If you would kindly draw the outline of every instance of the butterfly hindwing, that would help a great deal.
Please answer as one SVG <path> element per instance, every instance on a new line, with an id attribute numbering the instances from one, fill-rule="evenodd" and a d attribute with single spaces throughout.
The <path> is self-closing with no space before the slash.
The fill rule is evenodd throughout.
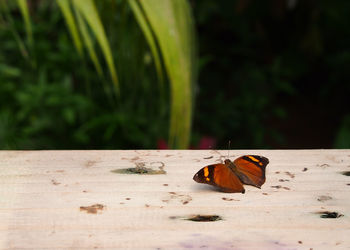
<path id="1" fill-rule="evenodd" d="M 239 178 L 242 182 L 244 184 L 251 185 L 259 188 L 264 184 L 265 180 L 265 169 L 269 161 L 268 159 L 262 156 L 254 155 L 245 155 L 236 159 L 233 163 L 234 167 L 236 171 L 234 171 Z"/>
<path id="2" fill-rule="evenodd" d="M 244 193 L 245 190 L 239 178 L 233 172 L 228 165 L 224 164 L 214 164 L 205 167 L 198 171 L 193 178 L 196 182 L 203 183 L 216 186 L 222 189 L 222 191 L 227 192 L 233 193 L 237 192 Z"/>

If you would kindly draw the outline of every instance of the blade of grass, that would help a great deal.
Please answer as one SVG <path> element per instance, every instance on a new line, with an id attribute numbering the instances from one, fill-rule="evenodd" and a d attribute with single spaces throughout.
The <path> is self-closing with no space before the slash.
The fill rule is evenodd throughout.
<path id="1" fill-rule="evenodd" d="M 33 42 L 32 29 L 29 12 L 28 10 L 28 6 L 26 0 L 17 0 L 17 3 L 21 12 L 23 18 L 25 23 L 26 30 L 28 43 L 31 48 L 33 44 Z"/>
<path id="2" fill-rule="evenodd" d="M 9 29 L 13 36 L 16 42 L 23 57 L 30 63 L 31 63 L 27 49 L 24 43 L 14 26 L 14 22 L 8 8 L 7 2 L 3 0 L 1 0 L 0 3 L 0 11 L 1 9 L 4 14 L 5 20 L 5 22 L 7 22 Z"/>
<path id="3" fill-rule="evenodd" d="M 187 148 L 189 144 L 192 116 L 192 86 L 195 80 L 195 51 L 193 35 L 193 26 L 192 17 L 190 11 L 190 6 L 186 0 L 148 0 L 139 2 L 147 16 L 160 47 L 164 61 L 166 70 L 170 80 L 171 88 L 171 113 L 169 135 L 169 145 L 178 148 Z"/>
<path id="4" fill-rule="evenodd" d="M 155 39 L 152 33 L 151 28 L 148 23 L 146 17 L 142 11 L 137 1 L 135 0 L 128 0 L 129 4 L 141 28 L 145 36 L 151 50 L 153 57 L 158 77 L 160 83 L 162 84 L 163 82 L 163 75 L 160 57 L 158 51 Z"/>
<path id="5" fill-rule="evenodd" d="M 56 0 L 57 3 L 62 12 L 65 19 L 66 25 L 67 23 L 68 28 L 73 40 L 73 42 L 80 56 L 83 56 L 83 52 L 82 47 L 83 47 L 79 34 L 76 23 L 75 22 L 73 13 L 68 0 Z"/>
<path id="6" fill-rule="evenodd" d="M 89 53 L 91 59 L 99 75 L 102 76 L 102 69 L 99 61 L 95 51 L 93 45 L 91 38 L 84 20 L 82 19 L 81 15 L 77 10 L 76 14 L 79 27 L 87 49 Z"/>
<path id="7" fill-rule="evenodd" d="M 119 96 L 120 92 L 118 79 L 111 50 L 102 23 L 95 5 L 94 1 L 90 0 L 73 0 L 74 5 L 76 9 L 80 12 L 85 19 L 87 23 L 88 23 L 98 42 L 105 57 L 110 74 L 115 87 L 116 92 Z"/>

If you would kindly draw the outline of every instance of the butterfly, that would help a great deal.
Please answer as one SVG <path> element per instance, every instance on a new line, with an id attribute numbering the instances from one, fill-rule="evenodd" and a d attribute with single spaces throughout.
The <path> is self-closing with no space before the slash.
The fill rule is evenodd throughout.
<path id="1" fill-rule="evenodd" d="M 215 164 L 206 166 L 198 171 L 193 177 L 194 181 L 211 185 L 219 187 L 223 192 L 234 193 L 245 193 L 245 188 L 244 190 L 243 184 L 250 185 L 260 188 L 264 184 L 265 180 L 265 169 L 269 161 L 266 157 L 255 155 L 245 155 L 238 158 L 233 161 L 226 159 L 223 164 Z"/>

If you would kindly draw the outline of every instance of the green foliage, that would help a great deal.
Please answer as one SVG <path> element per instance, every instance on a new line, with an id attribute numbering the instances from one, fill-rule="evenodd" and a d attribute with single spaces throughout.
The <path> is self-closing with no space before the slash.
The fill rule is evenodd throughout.
<path id="1" fill-rule="evenodd" d="M 10 95 L 1 100 L 0 115 L 0 147 L 5 148 L 155 148 L 158 138 L 166 138 L 168 134 L 167 127 L 173 127 L 174 123 L 182 125 L 175 130 L 170 129 L 172 139 L 179 141 L 172 146 L 185 148 L 189 142 L 191 118 L 191 86 L 195 80 L 193 67 L 194 59 L 183 54 L 193 50 L 193 42 L 185 36 L 194 34 L 181 33 L 187 26 L 192 25 L 189 6 L 186 1 L 181 0 L 179 4 L 168 1 L 163 10 L 176 13 L 171 21 L 167 15 L 157 20 L 167 25 L 163 30 L 154 29 L 147 21 L 140 25 L 147 39 L 144 38 L 139 26 L 143 21 L 157 14 L 149 7 L 147 15 L 140 8 L 138 3 L 131 9 L 126 0 L 112 0 L 100 1 L 86 0 L 58 0 L 56 6 L 54 2 L 24 1 L 17 0 L 18 4 L 25 21 L 19 19 L 17 6 L 13 3 L 0 8 L 4 15 L 1 19 L 0 38 L 5 43 L 0 49 L 0 69 L 8 74 L 0 75 L 0 82 L 6 82 L 0 89 L 0 95 Z M 168 50 L 172 50 L 173 59 L 180 56 L 187 68 L 185 73 L 183 67 L 177 69 L 168 63 L 164 67 L 168 73 L 172 88 L 164 84 L 161 58 L 169 62 Z M 159 50 L 158 44 L 170 29 L 182 38 L 181 42 Z M 36 61 L 32 66 L 22 60 L 19 51 L 26 57 Z M 113 84 L 103 75 L 103 69 L 107 65 Z M 85 47 L 98 74 L 91 69 L 92 65 L 85 57 Z M 31 23 L 27 12 L 29 5 L 35 17 Z M 26 44 L 22 38 L 24 31 L 35 40 L 29 39 Z M 185 78 L 175 79 L 174 74 L 178 69 L 177 76 L 185 74 Z M 67 26 L 74 43 L 70 41 L 64 22 Z M 100 57 L 105 57 L 106 65 L 100 63 Z M 169 95 L 169 91 L 174 92 L 173 85 L 178 93 Z M 101 48 L 101 52 L 95 50 L 96 44 Z M 156 82 L 160 80 L 162 84 L 160 89 Z M 21 49 L 15 48 L 15 40 Z M 28 51 L 36 57 L 28 57 Z M 179 94 L 182 88 L 185 94 Z M 168 67 L 172 67 L 170 75 Z M 33 40 L 34 46 L 29 45 Z M 13 91 L 7 92 L 8 87 Z M 73 44 L 78 52 L 74 51 Z"/>
<path id="2" fill-rule="evenodd" d="M 67 32 L 63 18 L 55 5 L 33 6 L 37 12 L 36 19 L 33 23 L 33 34 L 35 42 L 35 51 L 37 62 L 37 68 L 31 67 L 29 62 L 24 60 L 11 31 L 5 25 L 9 25 L 8 20 L 4 18 L 0 30 L 0 40 L 3 41 L 0 50 L 0 148 L 13 149 L 51 149 L 98 148 L 102 149 L 111 148 L 155 148 L 158 139 L 167 137 L 169 105 L 166 101 L 168 94 L 161 95 L 161 91 L 156 85 L 157 77 L 147 44 L 129 8 L 125 16 L 119 15 L 124 20 L 114 27 L 114 32 L 110 39 L 118 56 L 116 60 L 120 66 L 120 78 L 123 83 L 123 94 L 117 101 L 113 95 L 113 85 L 109 80 L 98 76 L 95 72 L 93 64 L 82 59 L 77 52 Z M 13 27 L 20 34 L 25 33 L 23 21 L 14 7 L 10 11 L 13 18 Z M 102 10 L 105 6 L 99 6 Z"/>

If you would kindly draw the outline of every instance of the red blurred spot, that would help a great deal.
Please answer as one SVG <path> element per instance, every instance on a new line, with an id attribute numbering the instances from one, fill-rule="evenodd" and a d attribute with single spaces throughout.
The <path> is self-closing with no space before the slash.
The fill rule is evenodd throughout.
<path id="1" fill-rule="evenodd" d="M 166 141 L 163 139 L 159 139 L 157 142 L 157 148 L 162 150 L 166 149 L 170 149 L 169 148 Z"/>

